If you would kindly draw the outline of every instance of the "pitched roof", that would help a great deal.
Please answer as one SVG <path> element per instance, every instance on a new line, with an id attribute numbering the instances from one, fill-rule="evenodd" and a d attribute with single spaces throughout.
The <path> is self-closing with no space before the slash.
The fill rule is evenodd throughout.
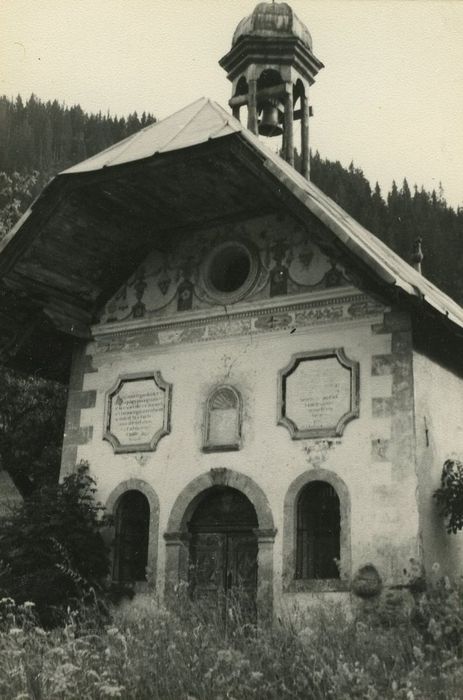
<path id="1" fill-rule="evenodd" d="M 151 157 L 156 154 L 182 149 L 233 134 L 238 134 L 264 157 L 263 164 L 267 171 L 283 183 L 310 212 L 320 219 L 346 247 L 362 260 L 386 283 L 400 288 L 408 294 L 419 298 L 463 329 L 463 308 L 459 305 L 402 259 L 372 233 L 366 229 L 311 182 L 307 180 L 284 160 L 265 146 L 259 139 L 216 103 L 206 98 L 201 98 L 170 116 L 149 126 L 100 153 L 64 171 L 66 175 L 95 171 Z"/>
<path id="2" fill-rule="evenodd" d="M 161 153 L 182 149 L 237 132 L 241 132 L 243 128 L 240 122 L 227 113 L 217 104 L 206 98 L 201 98 L 162 120 L 154 123 L 86 160 L 66 170 L 61 174 L 71 174 L 87 172 L 140 160 Z"/>

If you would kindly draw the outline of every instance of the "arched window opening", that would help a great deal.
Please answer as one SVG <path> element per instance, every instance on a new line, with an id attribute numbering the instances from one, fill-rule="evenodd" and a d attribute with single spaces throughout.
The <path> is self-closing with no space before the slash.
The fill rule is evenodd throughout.
<path id="1" fill-rule="evenodd" d="M 281 75 L 277 70 L 271 69 L 264 69 L 259 76 L 257 80 L 257 89 L 260 90 L 267 88 L 274 87 L 280 85 L 284 82 Z"/>
<path id="2" fill-rule="evenodd" d="M 341 531 L 340 500 L 335 490 L 329 483 L 322 481 L 313 481 L 306 485 L 298 498 L 297 513 L 297 543 L 296 566 L 296 579 L 340 579 L 339 563 L 340 559 L 340 537 Z"/>
<path id="3" fill-rule="evenodd" d="M 148 556 L 150 509 L 148 501 L 144 494 L 136 490 L 130 490 L 123 494 L 119 500 L 116 511 L 116 535 L 114 569 L 114 579 L 120 582 L 132 582 L 145 581 Z"/>
<path id="4" fill-rule="evenodd" d="M 241 76 L 238 81 L 237 84 L 235 92 L 235 96 L 243 95 L 248 93 L 248 83 L 245 77 Z"/>
<path id="5" fill-rule="evenodd" d="M 241 442 L 241 398 L 238 392 L 233 387 L 227 386 L 221 386 L 214 390 L 208 399 L 206 407 L 205 434 L 204 451 L 220 451 L 239 450 Z"/>

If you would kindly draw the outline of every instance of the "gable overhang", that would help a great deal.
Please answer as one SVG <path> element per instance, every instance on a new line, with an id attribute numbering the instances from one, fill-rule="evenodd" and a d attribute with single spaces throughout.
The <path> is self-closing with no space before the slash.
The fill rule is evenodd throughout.
<path id="1" fill-rule="evenodd" d="M 4 358 L 16 356 L 16 363 L 34 367 L 35 356 L 41 368 L 46 357 L 52 367 L 54 360 L 53 346 L 65 353 L 71 338 L 90 340 L 92 325 L 100 309 L 134 271 L 154 246 L 167 249 L 177 235 L 271 213 L 290 213 L 311 230 L 315 219 L 323 225 L 316 240 L 327 253 L 349 261 L 358 272 L 359 284 L 368 291 L 406 306 L 419 318 L 431 317 L 452 335 L 461 339 L 463 332 L 463 310 L 303 177 L 218 106 L 214 106 L 217 123 L 212 124 L 210 136 L 202 129 L 195 144 L 195 115 L 187 120 L 165 146 L 145 155 L 138 134 L 131 140 L 70 169 L 53 180 L 0 245 L 0 347 Z M 137 137 L 140 156 L 124 162 L 124 153 L 130 152 Z M 174 138 L 185 147 L 168 148 Z"/>

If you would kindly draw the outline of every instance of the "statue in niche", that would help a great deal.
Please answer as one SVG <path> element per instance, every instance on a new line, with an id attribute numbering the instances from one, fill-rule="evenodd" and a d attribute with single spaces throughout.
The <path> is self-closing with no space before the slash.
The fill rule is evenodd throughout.
<path id="1" fill-rule="evenodd" d="M 331 269 L 326 272 L 324 279 L 325 286 L 326 288 L 341 286 L 343 281 L 343 275 L 341 270 L 337 268 L 335 261 L 331 260 Z"/>
<path id="2" fill-rule="evenodd" d="M 210 395 L 206 404 L 204 451 L 208 452 L 219 451 L 226 451 L 239 450 L 241 445 L 241 398 L 237 390 L 230 386 L 222 386 L 215 389 Z"/>
<path id="3" fill-rule="evenodd" d="M 193 283 L 189 279 L 184 279 L 178 287 L 177 292 L 177 310 L 182 311 L 191 310 L 192 306 L 194 287 Z"/>
<path id="4" fill-rule="evenodd" d="M 183 280 L 179 285 L 177 291 L 177 310 L 182 311 L 191 310 L 193 301 L 194 285 L 191 280 L 191 277 L 193 273 L 194 263 L 193 259 L 191 256 L 182 264 L 181 272 L 183 276 Z"/>
<path id="5" fill-rule="evenodd" d="M 137 272 L 133 282 L 133 286 L 135 293 L 136 297 L 136 301 L 132 308 L 132 312 L 133 318 L 140 318 L 144 317 L 146 309 L 145 305 L 142 301 L 143 296 L 147 286 L 145 279 L 145 270 L 142 266 Z"/>
<path id="6" fill-rule="evenodd" d="M 288 272 L 288 268 L 284 261 L 289 247 L 286 241 L 278 241 L 272 248 L 273 257 L 275 264 L 270 273 L 270 296 L 285 295 L 287 294 Z"/>

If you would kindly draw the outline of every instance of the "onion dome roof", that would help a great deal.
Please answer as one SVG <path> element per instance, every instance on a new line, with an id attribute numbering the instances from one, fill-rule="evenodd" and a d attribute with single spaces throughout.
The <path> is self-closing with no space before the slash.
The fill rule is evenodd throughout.
<path id="1" fill-rule="evenodd" d="M 294 37 L 300 39 L 307 48 L 312 50 L 312 38 L 306 26 L 301 22 L 288 3 L 284 2 L 279 3 L 267 2 L 259 2 L 251 14 L 241 20 L 236 29 L 232 41 L 232 47 L 241 39 L 249 36 L 258 37 L 279 38 Z"/>

